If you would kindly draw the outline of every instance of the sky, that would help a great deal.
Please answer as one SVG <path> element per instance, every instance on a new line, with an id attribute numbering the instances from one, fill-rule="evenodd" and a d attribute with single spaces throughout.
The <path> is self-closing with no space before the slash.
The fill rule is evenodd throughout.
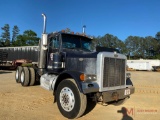
<path id="1" fill-rule="evenodd" d="M 48 34 L 49 33 L 62 30 L 68 28 L 72 31 L 82 33 L 82 26 L 86 24 L 86 34 L 93 36 L 103 36 L 106 34 L 111 34 L 118 37 L 118 38 L 123 41 L 130 35 L 134 36 L 138 36 L 142 37 L 151 36 L 155 37 L 156 33 L 160 31 L 160 0 L 0 0 L 0 27 L 2 27 L 6 24 L 10 24 L 10 31 L 12 37 L 12 30 L 14 25 L 18 26 L 20 30 L 20 35 L 26 30 L 34 30 L 40 38 L 42 33 L 43 27 L 43 18 L 40 14 L 45 13 L 47 17 L 47 26 L 46 30 Z M 0 30 L 0 34 L 4 31 Z"/>

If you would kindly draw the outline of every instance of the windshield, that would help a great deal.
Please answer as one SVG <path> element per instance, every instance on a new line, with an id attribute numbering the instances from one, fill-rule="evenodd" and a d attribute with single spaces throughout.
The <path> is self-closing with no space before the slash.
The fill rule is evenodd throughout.
<path id="1" fill-rule="evenodd" d="M 63 48 L 74 49 L 81 49 L 85 51 L 91 51 L 91 39 L 81 36 L 66 34 L 62 34 L 62 46 Z"/>

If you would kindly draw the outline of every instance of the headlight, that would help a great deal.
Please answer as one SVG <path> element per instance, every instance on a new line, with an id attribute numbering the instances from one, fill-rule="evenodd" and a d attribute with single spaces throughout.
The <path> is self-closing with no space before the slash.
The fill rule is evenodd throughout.
<path id="1" fill-rule="evenodd" d="M 126 78 L 131 78 L 131 74 L 130 73 L 126 73 Z"/>
<path id="2" fill-rule="evenodd" d="M 97 79 L 96 76 L 97 75 L 91 74 L 81 74 L 80 76 L 80 80 L 83 81 L 95 81 Z"/>

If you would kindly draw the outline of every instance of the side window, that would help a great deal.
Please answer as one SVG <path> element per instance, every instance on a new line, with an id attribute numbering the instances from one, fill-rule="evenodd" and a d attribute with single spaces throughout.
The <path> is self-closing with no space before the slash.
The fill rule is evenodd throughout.
<path id="1" fill-rule="evenodd" d="M 57 37 L 55 37 L 51 38 L 50 42 L 51 40 L 50 44 L 50 48 L 53 48 L 51 49 L 55 48 L 59 48 L 59 41 Z"/>
<path id="2" fill-rule="evenodd" d="M 82 44 L 82 45 L 84 49 L 89 49 L 90 45 L 89 47 L 90 44 L 89 43 L 86 43 Z"/>

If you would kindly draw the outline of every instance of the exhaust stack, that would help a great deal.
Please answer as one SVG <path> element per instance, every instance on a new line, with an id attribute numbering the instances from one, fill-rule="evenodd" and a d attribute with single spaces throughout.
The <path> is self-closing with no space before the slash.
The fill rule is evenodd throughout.
<path id="1" fill-rule="evenodd" d="M 46 32 L 46 15 L 42 13 L 42 15 L 44 19 L 44 23 L 43 30 L 43 34 L 47 33 Z"/>
<path id="2" fill-rule="evenodd" d="M 46 65 L 47 50 L 48 43 L 47 39 L 48 35 L 46 33 L 46 16 L 47 15 L 43 14 L 42 15 L 44 19 L 44 23 L 42 37 L 39 43 L 39 48 L 40 52 L 39 50 L 38 64 L 38 68 L 39 68 L 38 72 L 40 76 L 44 74 L 45 73 Z"/>
<path id="3" fill-rule="evenodd" d="M 85 31 L 86 25 L 83 25 L 82 34 L 85 34 Z"/>

